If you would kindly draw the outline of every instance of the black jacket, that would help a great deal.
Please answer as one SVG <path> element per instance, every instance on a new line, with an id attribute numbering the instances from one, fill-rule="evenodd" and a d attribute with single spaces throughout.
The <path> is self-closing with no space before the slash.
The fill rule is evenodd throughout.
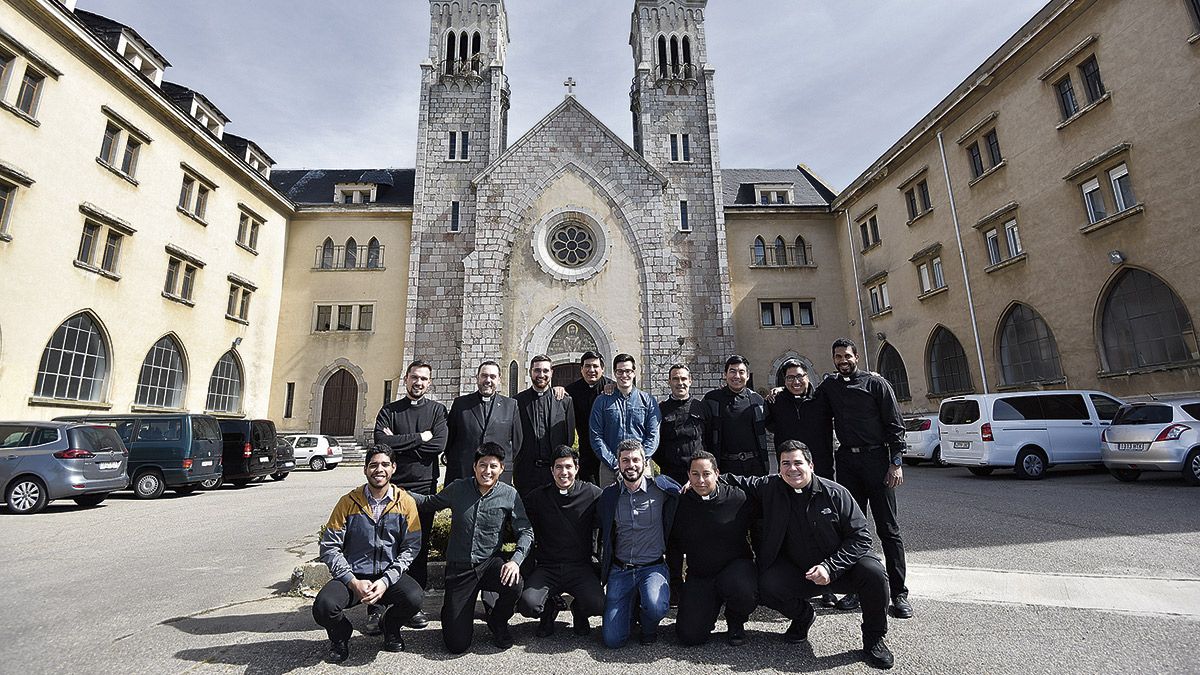
<path id="1" fill-rule="evenodd" d="M 740 394 L 735 394 L 726 386 L 706 392 L 703 400 L 709 408 L 711 439 L 708 450 L 721 459 L 724 455 L 740 452 L 756 452 L 765 467 L 770 467 L 766 423 L 766 403 L 762 396 L 747 387 Z M 749 399 L 745 403 L 746 408 L 741 414 L 743 431 L 747 436 L 739 438 L 724 438 L 723 426 L 730 415 L 731 408 L 743 395 Z"/>
<path id="2" fill-rule="evenodd" d="M 623 483 L 619 481 L 605 488 L 599 499 L 596 516 L 601 536 L 601 582 L 605 584 L 613 559 L 613 551 L 615 543 L 617 520 L 616 516 L 617 502 Z M 666 495 L 663 507 L 663 543 L 668 545 L 680 494 L 680 485 L 668 476 L 662 475 L 651 479 L 647 472 L 646 480 L 653 480 Z"/>
<path id="3" fill-rule="evenodd" d="M 539 565 L 572 564 L 590 564 L 595 546 L 596 520 L 597 503 L 602 492 L 600 488 L 588 482 L 577 480 L 565 496 L 561 495 L 556 484 L 543 485 L 529 492 L 523 499 L 528 517 L 533 527 L 535 540 L 534 558 Z"/>
<path id="4" fill-rule="evenodd" d="M 447 466 L 447 483 L 457 479 L 473 477 L 474 452 L 485 442 L 495 442 L 505 449 L 506 466 L 511 467 L 515 449 L 521 448 L 522 434 L 516 400 L 495 393 L 491 405 L 484 405 L 478 391 L 455 398 L 448 415 L 448 436 L 446 452 Z"/>
<path id="5" fill-rule="evenodd" d="M 391 447 L 396 468 L 392 483 L 405 487 L 427 486 L 439 477 L 438 456 L 445 450 L 448 432 L 446 407 L 439 402 L 424 397 L 416 407 L 407 396 L 382 407 L 377 417 L 374 433 L 374 442 Z M 431 431 L 433 436 L 429 442 L 422 442 L 419 435 L 424 431 Z M 385 433 L 385 429 L 390 430 L 391 434 Z"/>
<path id="6" fill-rule="evenodd" d="M 813 453 L 815 462 L 817 457 L 832 457 L 832 422 L 814 396 L 816 388 L 810 385 L 808 392 L 801 396 L 795 396 L 785 389 L 776 394 L 774 402 L 768 404 L 767 428 L 774 434 L 774 446 L 777 453 L 784 442 L 791 440 L 797 440 L 807 445 Z"/>
<path id="7" fill-rule="evenodd" d="M 660 402 L 662 416 L 659 446 L 653 458 L 663 471 L 679 482 L 685 482 L 691 456 L 698 450 L 707 450 L 710 440 L 709 407 L 703 400 L 691 396 L 684 402 L 670 397 Z"/>
<path id="8" fill-rule="evenodd" d="M 811 482 L 813 493 L 806 510 L 814 539 L 809 544 L 829 570 L 831 579 L 837 579 L 865 556 L 876 556 L 871 550 L 872 540 L 865 516 L 847 489 L 832 481 L 824 480 L 814 474 Z M 794 490 L 777 474 L 764 477 L 745 477 L 722 474 L 719 480 L 739 487 L 759 503 L 763 517 L 763 539 L 758 558 L 759 569 L 764 572 L 775 562 L 783 550 L 791 509 L 788 500 Z"/>
<path id="9" fill-rule="evenodd" d="M 548 444 L 546 457 L 541 456 L 535 431 L 533 407 L 538 395 L 531 387 L 517 394 L 515 399 L 520 416 L 522 442 L 512 463 L 514 485 L 521 495 L 526 495 L 530 489 L 553 482 L 550 470 L 552 463 L 551 454 L 557 445 L 573 445 L 576 421 L 572 399 L 569 395 L 560 400 L 555 400 L 552 389 L 543 395 L 549 398 Z"/>

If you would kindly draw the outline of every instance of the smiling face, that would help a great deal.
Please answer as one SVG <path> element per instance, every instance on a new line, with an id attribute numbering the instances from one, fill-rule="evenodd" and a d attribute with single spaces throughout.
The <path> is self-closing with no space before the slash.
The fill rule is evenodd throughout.
<path id="1" fill-rule="evenodd" d="M 536 361 L 531 364 L 529 375 L 534 388 L 539 391 L 545 391 L 550 385 L 553 372 L 553 368 L 551 362 L 547 361 Z"/>
<path id="2" fill-rule="evenodd" d="M 503 462 L 498 458 L 491 456 L 484 456 L 477 460 L 474 465 L 474 473 L 476 482 L 481 491 L 485 492 L 497 483 L 504 470 Z"/>
<path id="3" fill-rule="evenodd" d="M 833 352 L 833 363 L 840 374 L 845 375 L 852 375 L 857 369 L 857 355 L 853 348 L 838 346 Z"/>
<path id="4" fill-rule="evenodd" d="M 429 388 L 431 380 L 431 369 L 427 367 L 417 367 L 410 370 L 405 377 L 405 385 L 408 396 L 413 400 L 417 400 L 424 396 Z"/>
<path id="5" fill-rule="evenodd" d="M 797 396 L 803 395 L 809 389 L 809 380 L 807 374 L 802 366 L 790 366 L 785 373 L 785 385 L 790 393 Z"/>
<path id="6" fill-rule="evenodd" d="M 673 397 L 680 400 L 688 398 L 690 389 L 690 374 L 687 368 L 677 368 L 670 371 L 669 381 Z"/>
<path id="7" fill-rule="evenodd" d="M 581 375 L 584 381 L 589 385 L 593 385 L 601 379 L 604 373 L 604 366 L 599 358 L 585 360 L 581 366 Z"/>
<path id="8" fill-rule="evenodd" d="M 489 397 L 495 394 L 499 383 L 500 375 L 499 367 L 492 365 L 483 365 L 477 373 L 477 390 L 481 396 Z"/>
<path id="9" fill-rule="evenodd" d="M 701 496 L 708 496 L 716 489 L 719 472 L 713 465 L 710 459 L 696 459 L 691 462 L 688 474 L 691 489 Z"/>
<path id="10" fill-rule="evenodd" d="M 568 489 L 574 484 L 578 470 L 578 466 L 573 457 L 560 457 L 555 460 L 552 469 L 552 475 L 556 485 L 559 489 L 564 490 Z"/>
<path id="11" fill-rule="evenodd" d="M 364 467 L 364 474 L 370 487 L 375 490 L 386 488 L 395 470 L 389 453 L 380 452 L 371 454 Z"/>
<path id="12" fill-rule="evenodd" d="M 811 482 L 813 473 L 811 464 L 800 450 L 782 452 L 780 459 L 780 474 L 790 487 L 798 489 L 807 487 Z"/>
<path id="13" fill-rule="evenodd" d="M 645 470 L 645 458 L 643 449 L 621 451 L 619 458 L 619 469 L 623 480 L 629 485 L 636 485 L 641 479 Z"/>
<path id="14" fill-rule="evenodd" d="M 729 364 L 725 371 L 725 381 L 730 390 L 736 393 L 740 393 L 747 385 L 749 378 L 749 372 L 746 364 L 742 363 Z"/>
<path id="15" fill-rule="evenodd" d="M 619 389 L 623 391 L 629 391 L 633 386 L 634 377 L 636 369 L 633 361 L 623 361 L 614 364 L 614 378 Z"/>

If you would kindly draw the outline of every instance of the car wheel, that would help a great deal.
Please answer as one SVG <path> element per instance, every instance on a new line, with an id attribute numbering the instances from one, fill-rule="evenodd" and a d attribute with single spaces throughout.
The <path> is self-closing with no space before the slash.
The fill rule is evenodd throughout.
<path id="1" fill-rule="evenodd" d="M 921 460 L 917 458 L 904 458 L 903 460 L 905 465 L 910 466 L 917 466 Z"/>
<path id="2" fill-rule="evenodd" d="M 43 482 L 34 476 L 26 476 L 18 479 L 9 485 L 5 495 L 8 511 L 14 514 L 34 514 L 42 511 L 49 502 L 47 490 Z"/>
<path id="3" fill-rule="evenodd" d="M 982 477 L 991 475 L 994 469 L 993 467 L 967 467 L 971 474 Z"/>
<path id="4" fill-rule="evenodd" d="M 218 477 L 204 480 L 199 483 L 200 488 L 206 490 L 213 490 L 219 488 L 223 483 L 223 477 L 219 476 Z"/>
<path id="5" fill-rule="evenodd" d="M 1200 448 L 1196 448 L 1189 453 L 1183 467 L 1183 475 L 1185 480 L 1189 485 L 1196 486 L 1200 486 Z"/>
<path id="6" fill-rule="evenodd" d="M 147 470 L 137 475 L 133 482 L 135 496 L 140 499 L 155 499 L 161 496 L 165 489 L 165 485 L 162 475 L 156 470 Z"/>
<path id="7" fill-rule="evenodd" d="M 314 457 L 310 459 L 309 464 L 310 468 L 314 471 L 323 471 L 326 467 L 326 463 L 323 457 Z"/>
<path id="8" fill-rule="evenodd" d="M 196 484 L 190 484 L 186 485 L 183 485 L 173 488 L 174 493 L 178 495 L 183 496 L 189 495 L 195 492 L 199 486 Z"/>
<path id="9" fill-rule="evenodd" d="M 97 506 L 105 500 L 109 493 L 99 493 L 97 494 L 88 494 L 75 497 L 72 500 L 79 506 L 88 508 Z"/>
<path id="10" fill-rule="evenodd" d="M 940 445 L 934 448 L 932 455 L 932 460 L 935 465 L 939 467 L 945 467 L 949 466 L 949 463 L 941 457 Z"/>
<path id="11" fill-rule="evenodd" d="M 1040 449 L 1034 448 L 1027 448 L 1019 452 L 1016 461 L 1014 468 L 1017 476 L 1022 479 L 1029 480 L 1037 480 L 1043 477 L 1047 467 L 1047 460 L 1044 454 Z"/>
<path id="12" fill-rule="evenodd" d="M 278 473 L 271 474 L 271 478 L 276 481 L 281 481 L 285 480 L 289 472 L 276 472 Z"/>
<path id="13" fill-rule="evenodd" d="M 1113 477 L 1122 482 L 1134 482 L 1139 478 L 1142 472 L 1136 469 L 1123 469 L 1111 468 L 1109 471 Z"/>

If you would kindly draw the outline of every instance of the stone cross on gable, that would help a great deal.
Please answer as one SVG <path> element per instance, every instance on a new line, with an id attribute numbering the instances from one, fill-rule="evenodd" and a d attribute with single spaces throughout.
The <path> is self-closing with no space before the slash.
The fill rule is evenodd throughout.
<path id="1" fill-rule="evenodd" d="M 562 85 L 568 88 L 568 95 L 573 96 L 573 91 L 577 84 L 576 80 L 572 77 L 568 77 L 566 81 Z"/>

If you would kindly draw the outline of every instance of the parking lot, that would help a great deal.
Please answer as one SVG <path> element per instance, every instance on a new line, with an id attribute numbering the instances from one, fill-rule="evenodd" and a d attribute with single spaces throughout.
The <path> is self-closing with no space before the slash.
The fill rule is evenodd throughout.
<path id="1" fill-rule="evenodd" d="M 907 481 L 900 494 L 916 619 L 893 622 L 889 638 L 900 672 L 1113 672 L 1152 669 L 1158 672 L 1195 672 L 1191 643 L 1200 623 L 1200 521 L 1195 516 L 1200 493 L 1174 476 L 1147 476 L 1130 485 L 1093 470 L 1052 471 L 1039 482 L 1020 481 L 1007 471 L 979 479 L 958 468 L 906 467 Z M 11 672 L 339 672 L 341 668 L 323 664 L 324 634 L 312 624 L 306 599 L 283 596 L 293 566 L 316 555 L 316 534 L 338 496 L 363 480 L 356 466 L 323 472 L 297 471 L 286 480 L 143 502 L 119 494 L 93 510 L 58 501 L 36 516 L 0 516 L 7 592 L 0 601 L 4 669 Z M 436 621 L 427 630 L 407 633 L 408 654 L 379 653 L 378 638 L 354 637 L 349 665 L 396 671 L 619 672 L 634 666 L 655 672 L 772 671 L 867 672 L 856 656 L 858 615 L 821 611 L 809 648 L 784 645 L 779 638 L 787 623 L 766 609 L 753 617 L 748 646 L 733 650 L 718 640 L 706 647 L 684 650 L 669 636 L 657 645 L 608 652 L 593 638 L 578 638 L 563 630 L 552 639 L 533 639 L 534 622 L 522 621 L 514 632 L 518 646 L 500 655 L 488 643 L 481 623 L 473 652 L 453 659 L 442 652 Z M 426 609 L 436 612 L 440 598 L 431 594 Z"/>

